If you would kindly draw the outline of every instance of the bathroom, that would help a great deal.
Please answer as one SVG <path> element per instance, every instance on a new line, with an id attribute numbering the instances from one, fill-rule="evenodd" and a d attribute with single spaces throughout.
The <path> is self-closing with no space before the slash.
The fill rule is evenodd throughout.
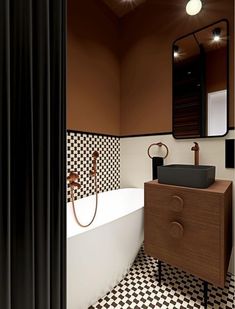
<path id="1" fill-rule="evenodd" d="M 230 0 L 2 0 L 0 12 L 0 244 L 0 309 L 7 309 L 168 308 L 234 308 L 235 253 L 234 248 L 234 178 L 234 2 Z"/>
<path id="2" fill-rule="evenodd" d="M 185 8 L 188 1 L 176 0 L 163 1 L 153 0 L 68 0 L 67 21 L 67 178 L 72 171 L 76 175 L 67 186 L 68 217 L 67 226 L 68 235 L 67 244 L 67 309 L 101 308 L 206 308 L 203 297 L 203 281 L 167 264 L 162 265 L 162 282 L 158 284 L 159 267 L 156 260 L 145 253 L 142 245 L 144 238 L 144 183 L 151 181 L 153 177 L 151 156 L 164 157 L 162 164 L 194 164 L 194 153 L 191 149 L 196 141 L 199 146 L 199 164 L 216 166 L 216 179 L 234 181 L 234 169 L 226 163 L 226 152 L 231 151 L 225 148 L 226 140 L 234 140 L 234 39 L 233 31 L 234 27 L 233 0 L 218 1 L 208 0 L 203 2 L 199 13 L 195 15 L 188 15 Z M 203 136 L 185 136 L 178 138 L 172 131 L 173 110 L 172 105 L 173 82 L 172 78 L 173 60 L 173 47 L 178 39 L 209 27 L 215 28 L 222 20 L 226 20 L 229 40 L 227 89 L 229 93 L 228 98 L 228 121 L 224 132 L 213 137 Z M 233 248 L 229 264 L 227 279 L 224 290 L 209 283 L 208 287 L 208 308 L 235 308 L 233 303 L 235 266 L 234 251 L 234 228 L 233 231 Z M 94 220 L 88 227 L 79 227 L 72 210 L 72 201 L 83 203 L 89 211 L 85 220 L 79 206 L 75 206 L 75 213 L 79 222 L 85 225 Z M 124 211 L 135 199 L 137 204 L 129 213 Z M 105 206 L 116 208 L 107 212 L 107 218 L 101 220 L 102 212 L 106 217 Z M 104 207 L 103 199 L 111 191 L 112 194 Z M 117 218 L 112 214 L 117 213 L 117 208 L 121 208 Z M 122 197 L 115 195 L 117 191 L 122 192 Z M 233 208 L 235 193 L 233 188 Z M 93 219 L 96 204 L 97 212 Z M 117 226 L 118 218 L 121 226 Z M 94 152 L 98 152 L 94 158 Z"/>

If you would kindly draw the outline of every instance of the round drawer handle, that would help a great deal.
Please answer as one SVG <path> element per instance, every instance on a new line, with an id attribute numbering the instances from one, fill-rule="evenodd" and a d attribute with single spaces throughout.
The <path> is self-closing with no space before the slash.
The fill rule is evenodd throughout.
<path id="1" fill-rule="evenodd" d="M 183 211 L 184 206 L 184 202 L 182 198 L 176 195 L 175 195 L 173 196 L 172 197 L 172 201 L 170 205 L 172 211 L 179 212 Z"/>
<path id="2" fill-rule="evenodd" d="M 170 225 L 170 230 L 169 228 L 170 234 L 173 238 L 179 239 L 182 238 L 184 233 L 184 229 L 182 225 L 178 222 L 171 222 Z"/>

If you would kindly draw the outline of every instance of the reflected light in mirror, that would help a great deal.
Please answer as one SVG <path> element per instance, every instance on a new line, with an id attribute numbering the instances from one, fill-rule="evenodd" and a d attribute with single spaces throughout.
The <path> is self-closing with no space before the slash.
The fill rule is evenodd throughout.
<path id="1" fill-rule="evenodd" d="M 229 68 L 228 63 L 228 50 L 229 46 L 228 27 L 228 23 L 225 19 L 217 22 L 195 31 L 174 41 L 172 48 L 173 72 L 173 94 L 172 98 L 173 122 L 173 136 L 178 139 L 198 137 L 202 138 L 216 136 L 221 136 L 225 135 L 228 129 L 228 72 Z M 179 57 L 173 57 L 176 45 L 179 49 Z"/>
<path id="2" fill-rule="evenodd" d="M 190 0 L 187 4 L 186 6 L 186 10 L 187 14 L 192 16 L 197 14 L 201 11 L 202 7 L 202 3 L 201 0 Z"/>
<path id="3" fill-rule="evenodd" d="M 177 58 L 179 55 L 179 47 L 176 45 L 175 44 L 173 49 L 174 53 L 174 58 Z"/>
<path id="4" fill-rule="evenodd" d="M 221 29 L 219 28 L 215 28 L 212 33 L 213 33 L 213 41 L 217 42 L 220 41 L 221 37 L 220 34 L 221 36 Z"/>

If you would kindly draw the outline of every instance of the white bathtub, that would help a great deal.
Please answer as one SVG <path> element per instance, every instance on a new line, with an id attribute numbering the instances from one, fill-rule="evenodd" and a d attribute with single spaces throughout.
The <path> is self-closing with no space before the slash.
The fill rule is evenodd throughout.
<path id="1" fill-rule="evenodd" d="M 71 202 L 67 206 L 67 309 L 86 309 L 113 288 L 123 277 L 127 272 L 132 264 L 142 244 L 144 236 L 143 222 L 144 204 L 144 194 L 143 189 L 127 188 L 101 193 L 99 195 L 98 213 L 95 220 L 90 227 L 82 228 L 77 225 L 73 216 Z M 95 196 L 90 196 L 79 200 L 75 202 L 77 215 L 81 220 L 83 224 L 87 224 L 92 216 L 95 205 Z"/>

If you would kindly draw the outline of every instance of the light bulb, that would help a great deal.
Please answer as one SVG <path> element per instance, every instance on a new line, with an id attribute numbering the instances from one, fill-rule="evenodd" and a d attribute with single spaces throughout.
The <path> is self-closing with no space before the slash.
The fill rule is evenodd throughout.
<path id="1" fill-rule="evenodd" d="M 186 10 L 187 14 L 193 16 L 191 15 L 195 15 L 197 14 L 201 11 L 202 5 L 202 4 L 201 0 L 191 0 L 187 3 L 186 8 Z"/>
<path id="2" fill-rule="evenodd" d="M 179 47 L 176 45 L 174 45 L 173 48 L 173 52 L 174 58 L 177 58 L 179 55 Z"/>
<path id="3" fill-rule="evenodd" d="M 221 37 L 221 29 L 219 28 L 215 28 L 212 32 L 213 36 L 213 40 L 216 42 L 220 41 Z"/>

